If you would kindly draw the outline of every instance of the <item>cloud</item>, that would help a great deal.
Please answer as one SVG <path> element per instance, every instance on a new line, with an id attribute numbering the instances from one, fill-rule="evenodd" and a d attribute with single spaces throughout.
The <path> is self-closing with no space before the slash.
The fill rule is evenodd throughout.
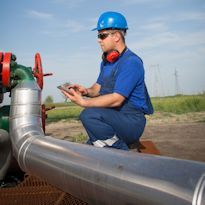
<path id="1" fill-rule="evenodd" d="M 156 17 L 154 17 L 156 18 L 152 19 L 152 22 L 162 21 L 160 22 L 168 23 L 172 22 L 173 23 L 177 22 L 190 21 L 196 21 L 200 22 L 201 21 L 205 21 L 205 13 L 203 12 L 198 12 L 200 11 L 196 12 L 190 11 L 185 12 L 181 11 L 183 12 L 178 12 L 171 14 L 173 15 L 168 14 L 162 15 L 164 16 Z M 174 19 L 173 17 L 174 15 Z"/>
<path id="2" fill-rule="evenodd" d="M 61 4 L 62 6 L 62 4 L 67 7 L 70 8 L 78 7 L 81 6 L 82 3 L 86 1 L 84 0 L 53 0 L 54 3 Z"/>
<path id="3" fill-rule="evenodd" d="M 75 20 L 71 19 L 63 19 L 54 17 L 52 14 L 44 12 L 40 12 L 35 10 L 31 10 L 26 12 L 29 17 L 35 18 L 33 19 L 44 20 L 40 23 L 44 26 L 40 32 L 45 35 L 53 37 L 65 37 L 69 34 L 67 33 L 74 32 L 72 33 L 80 32 L 84 30 L 88 30 L 88 27 L 84 25 L 87 25 L 91 23 L 91 20 L 87 20 L 87 23 L 79 22 Z"/>
<path id="4" fill-rule="evenodd" d="M 180 32 L 176 33 L 167 31 L 163 32 L 159 32 L 155 34 L 147 36 L 148 37 L 142 37 L 141 40 L 138 36 L 138 42 L 131 43 L 132 47 L 136 49 L 140 49 L 144 50 L 160 48 L 165 49 L 184 49 L 191 46 L 203 46 L 205 43 L 205 30 L 201 30 L 203 31 L 192 32 L 190 33 Z"/>
<path id="5" fill-rule="evenodd" d="M 53 15 L 49 13 L 41 12 L 33 10 L 29 10 L 31 11 L 27 11 L 27 14 L 31 17 L 43 20 L 48 20 L 53 19 Z"/>
<path id="6" fill-rule="evenodd" d="M 85 27 L 84 24 L 78 22 L 74 20 L 69 19 L 69 21 L 68 19 L 65 23 L 65 28 L 68 29 L 70 30 L 68 31 L 75 32 L 79 32 L 87 29 L 86 25 Z"/>
<path id="7" fill-rule="evenodd" d="M 125 5 L 130 6 L 128 5 L 143 4 L 148 4 L 148 3 L 153 5 L 154 6 L 159 5 L 159 3 L 162 3 L 166 1 L 163 0 L 121 0 L 122 4 Z"/>
<path id="8" fill-rule="evenodd" d="M 157 21 L 159 22 L 152 22 L 148 24 L 144 24 L 138 28 L 140 29 L 138 30 L 144 30 L 153 32 L 158 31 L 156 32 L 164 31 L 168 29 L 167 25 L 163 22 Z"/>
<path id="9" fill-rule="evenodd" d="M 128 0 L 122 0 L 123 3 L 127 5 L 140 4 L 144 3 L 148 3 L 149 2 L 154 0 L 132 0 L 126 1 Z"/>
<path id="10" fill-rule="evenodd" d="M 166 44 L 171 44 L 177 41 L 178 37 L 176 34 L 169 32 L 162 32 L 164 33 L 160 33 L 143 38 L 139 39 L 138 42 L 136 42 L 132 43 L 132 47 L 136 49 L 150 49 L 159 47 Z"/>
<path id="11" fill-rule="evenodd" d="M 87 25 L 72 19 L 56 19 L 51 22 L 53 23 L 48 24 L 43 28 L 45 29 L 41 31 L 42 33 L 48 36 L 62 38 L 66 37 L 71 33 L 78 33 L 89 29 L 84 25 Z"/>
<path id="12" fill-rule="evenodd" d="M 205 18 L 205 13 L 203 12 L 185 12 L 183 13 L 182 13 L 175 18 L 177 21 L 183 21 L 198 20 L 203 20 L 204 22 Z"/>
<path id="13" fill-rule="evenodd" d="M 128 35 L 135 38 L 137 37 L 138 39 L 141 35 L 144 39 L 144 37 L 154 35 L 157 33 L 163 33 L 169 31 L 169 25 L 166 18 L 162 17 L 158 17 L 152 18 L 145 20 L 142 22 L 135 22 L 129 23 L 131 32 L 128 31 Z"/>

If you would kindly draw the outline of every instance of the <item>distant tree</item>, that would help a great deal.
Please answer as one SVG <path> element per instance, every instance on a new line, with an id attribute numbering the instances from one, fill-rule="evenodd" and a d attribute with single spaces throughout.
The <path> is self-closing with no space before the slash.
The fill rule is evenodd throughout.
<path id="1" fill-rule="evenodd" d="M 44 102 L 46 104 L 54 103 L 52 102 L 54 101 L 52 96 L 50 95 L 48 96 L 47 96 Z"/>

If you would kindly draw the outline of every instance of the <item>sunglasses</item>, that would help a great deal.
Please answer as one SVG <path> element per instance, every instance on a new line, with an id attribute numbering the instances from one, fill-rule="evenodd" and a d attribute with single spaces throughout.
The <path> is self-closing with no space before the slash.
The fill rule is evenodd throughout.
<path id="1" fill-rule="evenodd" d="M 97 35 L 98 39 L 104 40 L 105 39 L 111 34 L 114 34 L 115 32 L 110 33 L 112 32 L 108 33 L 100 33 Z"/>

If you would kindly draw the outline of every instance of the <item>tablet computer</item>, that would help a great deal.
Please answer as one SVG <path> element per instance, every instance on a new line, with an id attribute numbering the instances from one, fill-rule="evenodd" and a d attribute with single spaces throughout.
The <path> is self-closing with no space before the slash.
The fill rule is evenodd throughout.
<path id="1" fill-rule="evenodd" d="M 57 88 L 66 92 L 71 93 L 69 88 L 68 87 L 70 84 L 67 83 L 62 85 L 57 86 Z"/>

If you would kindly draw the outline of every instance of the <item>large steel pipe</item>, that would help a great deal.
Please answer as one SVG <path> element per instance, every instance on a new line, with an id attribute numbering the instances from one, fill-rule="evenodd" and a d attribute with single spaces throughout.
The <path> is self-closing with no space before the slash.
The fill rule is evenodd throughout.
<path id="1" fill-rule="evenodd" d="M 21 81 L 12 92 L 11 98 L 10 127 L 10 132 L 14 154 L 20 166 L 24 171 L 42 178 L 51 184 L 91 204 L 116 204 L 163 205 L 185 205 L 189 204 L 198 205 L 204 205 L 205 189 L 205 164 L 197 162 L 150 155 L 146 155 L 130 152 L 101 148 L 59 140 L 48 136 L 44 136 L 41 123 L 41 108 L 40 104 L 41 100 L 41 92 L 34 81 L 25 82 Z"/>
<path id="2" fill-rule="evenodd" d="M 11 163 L 12 154 L 11 151 L 11 145 L 8 133 L 6 130 L 0 129 L 0 180 L 3 180 L 8 170 Z"/>

